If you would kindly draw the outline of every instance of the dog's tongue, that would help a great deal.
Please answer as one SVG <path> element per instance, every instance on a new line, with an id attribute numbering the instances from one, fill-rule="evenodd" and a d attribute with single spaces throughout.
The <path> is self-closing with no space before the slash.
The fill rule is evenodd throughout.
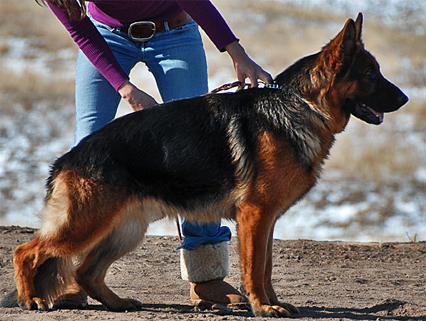
<path id="1" fill-rule="evenodd" d="M 378 125 L 382 123 L 384 119 L 384 115 L 383 113 L 379 113 L 375 111 L 371 108 L 363 104 L 359 103 L 354 106 L 351 112 L 354 116 L 370 124 L 373 124 Z"/>
<path id="2" fill-rule="evenodd" d="M 384 113 L 379 113 L 375 111 L 369 107 L 367 107 L 370 111 L 370 112 L 374 114 L 375 118 L 376 116 L 380 125 L 383 122 L 384 118 Z"/>

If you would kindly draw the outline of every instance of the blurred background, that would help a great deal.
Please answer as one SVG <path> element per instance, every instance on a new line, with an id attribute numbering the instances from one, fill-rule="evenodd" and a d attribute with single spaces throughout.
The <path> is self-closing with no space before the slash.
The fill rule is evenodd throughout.
<path id="1" fill-rule="evenodd" d="M 426 5 L 423 0 L 293 0 L 212 0 L 252 58 L 273 75 L 278 74 L 299 58 L 317 52 L 342 29 L 348 17 L 355 19 L 360 10 L 364 15 L 363 38 L 366 47 L 379 61 L 384 76 L 401 88 L 410 98 L 409 103 L 396 113 L 386 115 L 382 126 L 372 126 L 352 118 L 344 133 L 339 134 L 323 173 L 323 177 L 307 197 L 292 208 L 277 222 L 274 237 L 284 239 L 306 238 L 320 240 L 375 241 L 426 241 Z M 41 226 L 38 217 L 44 199 L 44 184 L 49 172 L 49 164 L 68 150 L 73 143 L 74 117 L 74 83 L 77 48 L 63 27 L 47 8 L 38 6 L 34 0 L 0 0 L 0 225 Z M 229 55 L 218 52 L 207 37 L 203 35 L 208 62 L 210 89 L 236 80 Z M 141 63 L 132 72 L 130 80 L 160 101 L 153 77 Z M 149 229 L 150 234 L 177 234 L 174 222 L 165 220 L 154 224 Z M 119 109 L 119 115 L 130 113 L 130 108 L 123 102 Z M 232 222 L 223 222 L 233 227 Z"/>

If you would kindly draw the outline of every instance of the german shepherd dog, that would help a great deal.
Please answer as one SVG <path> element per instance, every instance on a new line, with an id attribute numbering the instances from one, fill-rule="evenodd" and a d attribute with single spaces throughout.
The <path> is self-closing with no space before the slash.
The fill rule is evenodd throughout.
<path id="1" fill-rule="evenodd" d="M 254 88 L 231 93 L 209 95 L 170 102 L 116 119 L 80 142 L 77 146 L 54 162 L 47 183 L 47 192 L 42 213 L 43 225 L 32 241 L 17 247 L 14 254 L 16 288 L 14 296 L 22 308 L 46 310 L 68 285 L 77 283 L 87 294 L 113 311 L 138 309 L 142 304 L 136 300 L 120 298 L 105 285 L 104 278 L 110 264 L 136 247 L 143 238 L 149 223 L 164 217 L 176 217 L 177 213 L 186 219 L 204 222 L 232 219 L 237 222 L 242 280 L 254 314 L 258 316 L 287 316 L 298 311 L 292 305 L 279 302 L 271 284 L 273 231 L 276 220 L 307 193 L 315 185 L 334 140 L 334 136 L 345 128 L 351 114 L 369 123 L 378 124 L 383 121 L 383 113 L 395 111 L 407 102 L 408 98 L 394 85 L 384 78 L 375 59 L 365 48 L 361 40 L 362 17 L 361 13 L 355 21 L 349 19 L 340 33 L 318 53 L 303 58 L 276 77 L 275 84 L 281 88 Z M 81 257 L 81 263 L 73 265 L 72 257 Z"/>

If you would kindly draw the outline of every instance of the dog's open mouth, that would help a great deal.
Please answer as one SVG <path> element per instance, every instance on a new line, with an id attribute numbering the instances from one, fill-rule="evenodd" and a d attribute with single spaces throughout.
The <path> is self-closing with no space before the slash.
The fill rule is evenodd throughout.
<path id="1" fill-rule="evenodd" d="M 384 114 L 383 113 L 379 113 L 375 111 L 371 108 L 359 102 L 358 102 L 351 108 L 350 113 L 356 117 L 370 124 L 373 124 L 378 125 L 382 123 L 384 118 Z"/>

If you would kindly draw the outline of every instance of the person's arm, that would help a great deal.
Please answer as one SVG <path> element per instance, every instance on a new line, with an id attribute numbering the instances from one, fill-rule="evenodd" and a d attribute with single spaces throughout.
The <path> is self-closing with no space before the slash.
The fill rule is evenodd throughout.
<path id="1" fill-rule="evenodd" d="M 70 20 L 66 12 L 48 3 L 50 8 L 67 30 L 74 41 L 82 51 L 97 69 L 131 106 L 134 111 L 157 104 L 155 100 L 150 96 L 137 88 L 129 82 L 129 78 L 116 59 L 112 51 L 104 39 L 87 16 L 78 21 Z"/>
<path id="2" fill-rule="evenodd" d="M 245 82 L 245 78 L 249 78 L 250 82 L 250 87 L 257 87 L 258 81 L 259 79 L 266 83 L 271 83 L 272 79 L 271 75 L 265 71 L 251 59 L 246 53 L 243 47 L 236 41 L 235 41 L 225 46 L 225 49 L 232 58 L 238 81 Z"/>
<path id="3" fill-rule="evenodd" d="M 141 110 L 144 108 L 150 107 L 158 104 L 155 99 L 143 91 L 139 89 L 128 81 L 126 81 L 123 85 L 119 87 L 118 91 L 122 98 L 128 102 L 134 112 L 135 111 Z"/>
<path id="4" fill-rule="evenodd" d="M 178 4 L 194 19 L 206 33 L 219 50 L 228 52 L 228 53 L 232 59 L 238 80 L 244 82 L 246 78 L 249 78 L 252 87 L 256 87 L 258 79 L 268 83 L 272 82 L 272 77 L 253 61 L 249 57 L 223 18 L 218 11 L 209 0 L 195 1 L 177 0 Z"/>

